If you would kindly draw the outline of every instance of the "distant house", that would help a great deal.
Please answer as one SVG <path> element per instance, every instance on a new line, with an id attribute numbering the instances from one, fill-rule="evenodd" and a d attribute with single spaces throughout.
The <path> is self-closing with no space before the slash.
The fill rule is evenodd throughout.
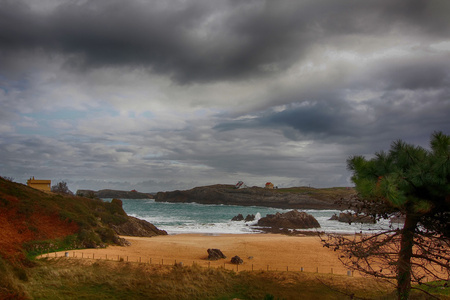
<path id="1" fill-rule="evenodd" d="M 248 187 L 243 181 L 239 181 L 235 186 L 236 189 L 241 189 L 248 188 Z"/>
<path id="2" fill-rule="evenodd" d="M 26 181 L 28 186 L 39 190 L 46 191 L 51 191 L 51 180 L 38 180 L 34 178 L 34 175 L 33 177 Z"/>
<path id="3" fill-rule="evenodd" d="M 265 185 L 265 188 L 268 189 L 274 189 L 274 187 L 273 183 L 269 182 L 268 181 Z"/>

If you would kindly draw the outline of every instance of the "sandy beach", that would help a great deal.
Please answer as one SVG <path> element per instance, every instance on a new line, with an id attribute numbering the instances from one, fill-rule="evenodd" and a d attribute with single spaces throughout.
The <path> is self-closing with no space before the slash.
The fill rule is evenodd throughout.
<path id="1" fill-rule="evenodd" d="M 176 235 L 159 236 L 150 238 L 124 236 L 132 245 L 127 247 L 111 246 L 104 249 L 94 249 L 74 250 L 66 253 L 71 258 L 121 260 L 125 261 L 167 265 L 181 262 L 185 265 L 197 264 L 206 267 L 222 267 L 239 271 L 248 270 L 258 270 L 299 271 L 311 272 L 328 273 L 346 275 L 347 271 L 338 259 L 338 253 L 323 247 L 318 236 L 290 236 L 274 234 L 228 234 L 218 235 L 180 234 Z M 218 248 L 228 257 L 217 261 L 207 261 L 207 248 Z M 236 255 L 243 259 L 244 263 L 238 266 L 231 264 L 230 259 Z M 65 256 L 65 251 L 54 254 L 47 254 L 51 256 Z"/>

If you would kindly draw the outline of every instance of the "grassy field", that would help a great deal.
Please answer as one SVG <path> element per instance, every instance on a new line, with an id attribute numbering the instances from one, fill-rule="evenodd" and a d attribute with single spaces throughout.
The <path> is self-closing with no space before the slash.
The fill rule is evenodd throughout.
<path id="1" fill-rule="evenodd" d="M 140 264 L 136 263 L 69 259 L 65 258 L 38 260 L 33 268 L 28 268 L 20 283 L 16 283 L 24 292 L 24 296 L 34 299 L 176 299 L 313 299 L 370 299 L 395 299 L 395 291 L 390 283 L 375 280 L 371 278 L 362 278 L 323 274 L 295 272 L 277 272 L 273 271 L 243 272 L 237 273 L 231 270 L 202 268 L 198 266 L 186 266 L 182 267 Z M 412 299 L 428 299 L 425 294 L 413 293 Z M 443 299 L 450 299 L 442 295 Z"/>
<path id="2" fill-rule="evenodd" d="M 360 278 L 347 278 L 343 276 L 318 275 L 309 273 L 279 272 L 244 272 L 236 273 L 230 270 L 201 268 L 197 266 L 180 267 L 170 266 L 150 265 L 122 262 L 63 259 L 40 260 L 37 266 L 29 270 L 28 281 L 23 283 L 23 287 L 27 294 L 35 299 L 90 299 L 95 295 L 96 299 L 253 299 L 291 299 L 297 299 L 301 297 L 307 299 L 316 299 L 320 295 L 320 299 L 342 299 L 345 293 L 359 293 L 363 298 L 383 296 L 385 290 L 390 288 L 387 284 Z"/>

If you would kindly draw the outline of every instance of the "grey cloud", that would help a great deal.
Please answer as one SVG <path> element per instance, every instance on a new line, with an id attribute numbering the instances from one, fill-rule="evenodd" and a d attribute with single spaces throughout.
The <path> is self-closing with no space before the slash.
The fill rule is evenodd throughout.
<path id="1" fill-rule="evenodd" d="M 426 35 L 430 31 L 444 33 L 450 22 L 442 13 L 448 5 L 439 1 L 401 1 L 397 5 L 389 1 L 365 2 L 357 1 L 329 2 L 303 1 L 278 1 L 274 3 L 270 1 L 178 1 L 174 2 L 158 1 L 141 2 L 135 1 L 66 1 L 47 13 L 37 13 L 21 1 L 2 0 L 0 14 L 0 44 L 3 51 L 14 51 L 26 49 L 41 49 L 68 55 L 67 66 L 86 68 L 109 66 L 127 66 L 147 68 L 154 72 L 168 75 L 179 82 L 212 81 L 220 79 L 235 80 L 253 75 L 261 76 L 289 68 L 294 61 L 307 54 L 313 44 L 326 42 L 331 45 L 338 41 L 327 38 L 342 35 L 372 35 L 397 26 L 408 35 L 414 32 L 410 27 L 419 31 L 418 35 Z"/>
<path id="2" fill-rule="evenodd" d="M 448 116 L 450 112 L 450 103 L 449 98 L 437 93 L 437 97 L 432 91 L 429 96 L 427 91 L 415 93 L 413 96 L 406 92 L 393 91 L 395 92 L 387 92 L 380 98 L 364 101 L 357 105 L 353 102 L 337 98 L 324 101 L 307 101 L 289 105 L 282 111 L 269 110 L 257 113 L 253 118 L 241 120 L 230 120 L 221 122 L 213 128 L 218 131 L 237 131 L 251 128 L 255 129 L 262 128 L 280 130 L 287 138 L 295 141 L 306 140 L 319 140 L 323 142 L 353 145 L 364 144 L 368 152 L 376 145 L 380 145 L 380 139 L 388 144 L 393 140 L 401 138 L 409 139 L 420 136 L 420 144 L 426 147 L 430 133 L 437 130 L 450 131 L 450 122 L 448 122 Z"/>
<path id="3" fill-rule="evenodd" d="M 450 63 L 446 61 L 444 57 L 440 56 L 424 60 L 403 62 L 403 64 L 393 63 L 393 65 L 386 65 L 384 70 L 380 72 L 379 76 L 384 78 L 388 89 L 406 89 L 410 90 L 425 89 L 448 89 L 450 82 Z"/>

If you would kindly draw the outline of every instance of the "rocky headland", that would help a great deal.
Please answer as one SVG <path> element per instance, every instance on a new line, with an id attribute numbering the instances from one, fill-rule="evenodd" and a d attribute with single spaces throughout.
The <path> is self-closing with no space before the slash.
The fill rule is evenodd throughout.
<path id="1" fill-rule="evenodd" d="M 167 202 L 184 203 L 195 202 L 201 204 L 219 204 L 249 206 L 259 206 L 280 208 L 293 209 L 339 209 L 340 207 L 335 202 L 343 198 L 348 198 L 355 194 L 355 190 L 348 188 L 336 188 L 318 189 L 307 187 L 284 188 L 276 189 L 270 189 L 255 187 L 236 189 L 234 185 L 218 185 L 198 187 L 188 190 L 180 190 L 164 192 L 158 192 L 154 198 L 156 202 Z"/>
<path id="2" fill-rule="evenodd" d="M 134 190 L 130 191 L 115 190 L 109 189 L 105 189 L 97 191 L 91 190 L 77 190 L 76 195 L 78 196 L 92 198 L 108 198 L 129 199 L 153 199 L 153 194 L 148 193 L 144 193 L 138 192 Z"/>
<path id="3" fill-rule="evenodd" d="M 2 227 L 0 234 L 0 256 L 12 260 L 19 261 L 25 259 L 25 252 L 32 256 L 44 252 L 49 252 L 59 249 L 94 248 L 104 247 L 109 244 L 127 245 L 127 244 L 119 235 L 151 237 L 157 235 L 166 235 L 166 231 L 160 230 L 150 223 L 127 215 L 123 209 L 121 200 L 115 199 L 109 202 L 66 194 L 60 194 L 45 192 L 17 183 L 6 180 L 0 177 L 0 223 Z"/>

